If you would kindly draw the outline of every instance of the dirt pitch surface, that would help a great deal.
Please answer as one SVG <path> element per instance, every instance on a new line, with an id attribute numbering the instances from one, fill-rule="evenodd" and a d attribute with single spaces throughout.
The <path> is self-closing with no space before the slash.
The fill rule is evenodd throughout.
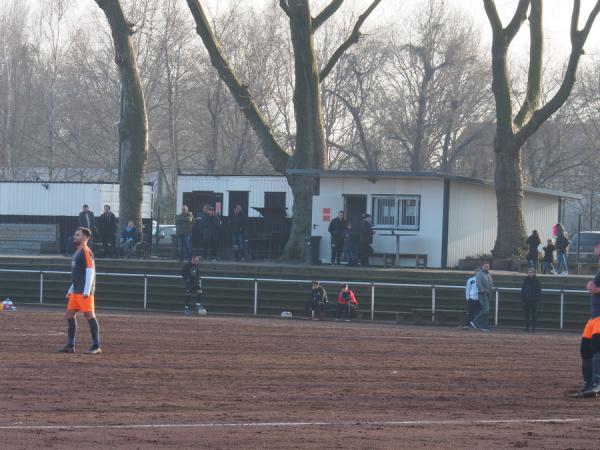
<path id="1" fill-rule="evenodd" d="M 384 448 L 598 448 L 600 444 L 600 401 L 569 398 L 580 385 L 579 336 L 574 333 L 539 332 L 533 335 L 518 331 L 499 330 L 489 333 L 454 328 L 397 326 L 366 323 L 322 322 L 295 320 L 184 316 L 99 311 L 104 354 L 83 355 L 90 341 L 87 323 L 79 317 L 77 354 L 59 354 L 55 351 L 64 344 L 66 327 L 62 311 L 20 308 L 15 312 L 0 312 L 0 448 L 32 448 L 209 448 L 213 449 Z"/>

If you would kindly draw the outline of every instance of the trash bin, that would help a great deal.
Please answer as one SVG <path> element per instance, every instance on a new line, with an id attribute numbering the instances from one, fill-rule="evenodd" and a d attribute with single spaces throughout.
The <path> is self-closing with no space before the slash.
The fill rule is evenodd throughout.
<path id="1" fill-rule="evenodd" d="M 305 263 L 312 265 L 320 265 L 319 251 L 321 236 L 305 236 L 305 245 L 304 249 L 305 257 Z"/>

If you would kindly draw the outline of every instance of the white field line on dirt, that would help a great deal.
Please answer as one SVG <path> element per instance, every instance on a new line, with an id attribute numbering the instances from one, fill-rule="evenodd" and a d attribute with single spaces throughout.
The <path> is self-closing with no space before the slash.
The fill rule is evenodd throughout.
<path id="1" fill-rule="evenodd" d="M 517 419 L 457 420 L 420 420 L 398 421 L 321 421 L 307 422 L 303 421 L 293 422 L 228 422 L 184 423 L 128 424 L 68 425 L 28 425 L 22 424 L 0 425 L 0 430 L 75 430 L 98 429 L 144 429 L 177 428 L 215 428 L 224 427 L 229 428 L 272 427 L 281 428 L 304 427 L 326 427 L 387 426 L 391 427 L 434 426 L 504 425 L 519 424 L 550 424 L 593 422 L 600 422 L 600 417 L 589 417 L 585 418 L 540 418 L 536 419 L 526 418 Z"/>

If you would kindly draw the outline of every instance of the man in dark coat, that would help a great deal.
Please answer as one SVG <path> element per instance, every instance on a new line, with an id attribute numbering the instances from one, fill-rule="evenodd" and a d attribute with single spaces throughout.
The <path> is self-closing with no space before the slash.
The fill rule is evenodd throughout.
<path id="1" fill-rule="evenodd" d="M 115 245 L 117 226 L 117 220 L 109 205 L 105 205 L 103 213 L 98 218 L 98 227 L 103 247 L 105 257 L 116 257 Z"/>
<path id="2" fill-rule="evenodd" d="M 359 240 L 359 257 L 361 262 L 361 266 L 369 266 L 369 257 L 371 253 L 371 248 L 370 244 L 372 244 L 374 232 L 372 228 L 372 220 L 370 214 L 365 213 L 362 220 L 360 225 Z"/>
<path id="3" fill-rule="evenodd" d="M 247 218 L 241 205 L 237 205 L 234 210 L 230 223 L 231 227 L 232 240 L 232 244 L 234 251 L 235 261 L 245 260 L 245 253 L 247 238 Z"/>
<path id="4" fill-rule="evenodd" d="M 217 256 L 217 245 L 218 229 L 221 224 L 220 218 L 216 214 L 214 207 L 209 207 L 208 216 L 203 218 L 200 224 L 200 231 L 202 242 L 203 258 L 209 258 L 210 255 L 215 260 Z"/>
<path id="5" fill-rule="evenodd" d="M 536 277 L 536 270 L 530 267 L 528 270 L 527 276 L 523 281 L 521 292 L 521 298 L 523 306 L 525 325 L 524 331 L 528 332 L 531 328 L 532 333 L 536 331 L 537 311 L 541 296 L 541 285 L 539 281 Z"/>
<path id="6" fill-rule="evenodd" d="M 344 233 L 347 227 L 347 223 L 344 217 L 344 212 L 339 210 L 337 217 L 331 221 L 328 228 L 331 238 L 331 265 L 338 264 L 339 266 L 344 246 Z"/>

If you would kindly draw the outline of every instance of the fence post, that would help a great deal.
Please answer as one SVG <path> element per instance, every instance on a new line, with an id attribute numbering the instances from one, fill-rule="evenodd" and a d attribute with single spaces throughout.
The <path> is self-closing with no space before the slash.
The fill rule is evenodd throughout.
<path id="1" fill-rule="evenodd" d="M 44 272 L 40 271 L 40 278 L 39 297 L 39 303 L 42 304 L 43 304 L 43 292 L 44 278 L 43 273 Z"/>
<path id="2" fill-rule="evenodd" d="M 372 322 L 374 320 L 375 304 L 375 285 L 372 281 L 371 286 L 371 318 Z"/>
<path id="3" fill-rule="evenodd" d="M 254 279 L 254 316 L 257 316 L 258 300 L 258 280 L 256 279 Z"/>
<path id="4" fill-rule="evenodd" d="M 497 288 L 495 291 L 495 318 L 494 322 L 496 327 L 498 326 L 499 308 L 499 291 Z"/>
<path id="5" fill-rule="evenodd" d="M 144 274 L 144 298 L 143 296 L 144 302 L 144 309 L 147 309 L 147 300 L 148 282 L 148 278 L 146 274 Z"/>
<path id="6" fill-rule="evenodd" d="M 564 292 L 561 288 L 560 295 L 560 327 L 561 331 L 563 329 L 564 319 Z"/>
<path id="7" fill-rule="evenodd" d="M 433 285 L 431 286 L 432 292 L 431 296 L 432 304 L 431 308 L 432 310 L 432 322 L 435 322 L 436 312 L 435 314 L 436 304 L 436 296 L 435 285 Z"/>

